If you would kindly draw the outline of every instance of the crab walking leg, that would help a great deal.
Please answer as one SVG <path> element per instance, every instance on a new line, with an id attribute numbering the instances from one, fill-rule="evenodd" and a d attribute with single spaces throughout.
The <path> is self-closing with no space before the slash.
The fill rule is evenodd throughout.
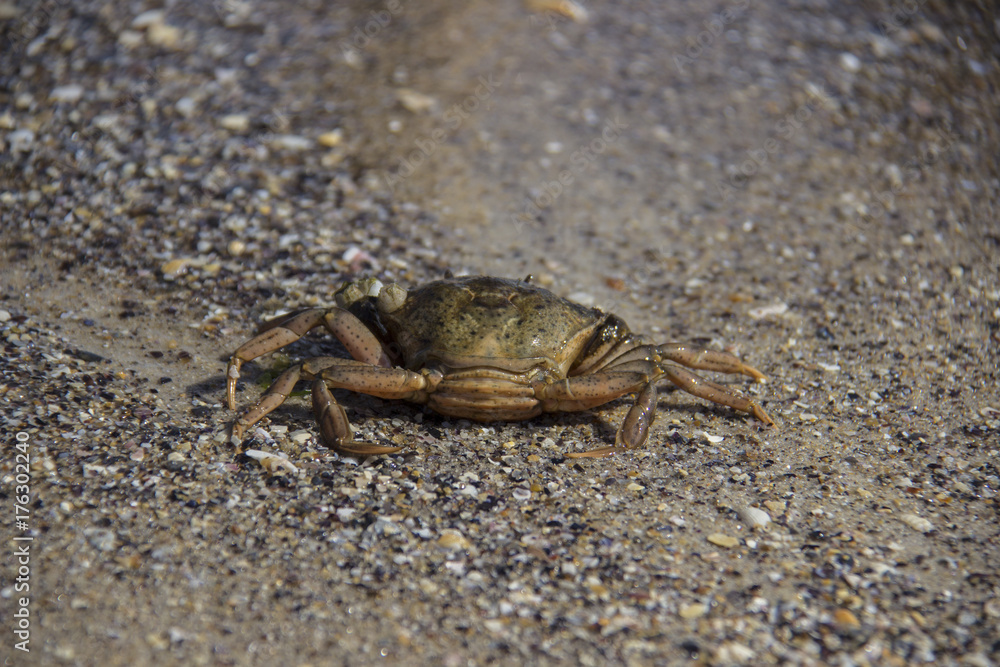
<path id="1" fill-rule="evenodd" d="M 596 458 L 606 456 L 625 449 L 643 446 L 648 437 L 648 430 L 653 421 L 658 394 L 655 383 L 660 376 L 659 368 L 653 363 L 639 358 L 627 363 L 629 370 L 618 371 L 610 370 L 590 375 L 574 377 L 554 383 L 537 386 L 535 390 L 546 411 L 570 411 L 585 410 L 607 402 L 628 393 L 639 391 L 635 402 L 630 409 L 617 434 L 615 445 L 595 449 L 580 453 L 567 453 L 569 458 Z"/>
<path id="2" fill-rule="evenodd" d="M 758 403 L 752 400 L 736 394 L 727 388 L 704 378 L 680 366 L 672 364 L 663 364 L 662 369 L 666 378 L 684 391 L 695 396 L 745 412 L 749 413 L 768 426 L 773 426 L 774 422 Z"/>
<path id="3" fill-rule="evenodd" d="M 611 370 L 590 375 L 579 376 L 549 383 L 539 383 L 534 386 L 535 395 L 540 401 L 545 412 L 577 411 L 585 410 L 601 405 L 621 396 L 638 390 L 650 381 L 648 373 L 635 371 L 617 372 Z"/>
<path id="4" fill-rule="evenodd" d="M 312 380 L 313 407 L 325 443 L 333 450 L 362 455 L 397 452 L 399 447 L 390 447 L 355 441 L 351 439 L 352 432 L 344 410 L 334 399 L 327 386 L 341 387 L 358 392 L 390 399 L 426 400 L 426 394 L 434 389 L 441 381 L 441 374 L 436 372 L 415 373 L 404 369 L 375 366 L 358 360 L 329 357 L 317 357 L 290 368 L 280 375 L 255 405 L 236 420 L 232 432 L 240 439 L 246 430 L 282 404 L 288 397 L 300 379 Z"/>
<path id="5" fill-rule="evenodd" d="M 384 454 L 388 454 L 400 451 L 402 447 L 387 446 L 353 440 L 353 432 L 343 407 L 336 402 L 323 380 L 317 378 L 312 385 L 312 395 L 314 411 L 323 441 L 329 448 L 343 453 L 363 456 Z"/>
<path id="6" fill-rule="evenodd" d="M 656 351 L 662 358 L 696 370 L 702 370 L 733 374 L 740 374 L 753 378 L 759 382 L 766 382 L 766 376 L 756 369 L 744 363 L 736 356 L 726 352 L 693 346 L 681 343 L 668 343 L 656 347 Z"/>
<path id="7" fill-rule="evenodd" d="M 230 359 L 227 369 L 227 402 L 230 409 L 235 409 L 235 392 L 241 364 L 295 342 L 315 327 L 324 326 L 342 343 L 355 360 L 388 368 L 392 365 L 378 340 L 364 324 L 348 311 L 335 307 L 327 309 L 312 309 L 290 313 L 267 322 L 258 335 L 238 348 Z"/>
<path id="8" fill-rule="evenodd" d="M 629 449 L 639 448 L 644 445 L 648 437 L 650 427 L 654 421 L 658 396 L 655 380 L 646 384 L 631 407 L 616 435 L 616 440 L 614 445 L 602 447 L 582 452 L 573 452 L 565 454 L 569 458 L 599 458 Z"/>
<path id="9" fill-rule="evenodd" d="M 426 370 L 420 373 L 400 368 L 387 368 L 373 365 L 356 360 L 331 357 L 317 357 L 304 363 L 303 368 L 310 378 L 320 378 L 330 387 L 343 389 L 387 399 L 401 399 L 419 403 L 426 402 L 426 395 L 434 391 L 443 378 L 441 372 Z"/>
<path id="10" fill-rule="evenodd" d="M 654 421 L 658 397 L 658 393 L 655 380 L 648 383 L 636 398 L 621 426 L 616 436 L 615 446 L 619 448 L 637 448 L 644 445 L 649 435 L 649 428 Z"/>
<path id="11" fill-rule="evenodd" d="M 426 395 L 441 382 L 442 376 L 437 372 L 417 373 L 403 369 L 374 366 L 354 360 L 335 358 L 317 358 L 304 363 L 305 370 L 317 379 L 313 382 L 312 391 L 314 412 L 325 443 L 329 448 L 345 453 L 357 455 L 387 454 L 399 451 L 401 447 L 386 446 L 353 440 L 352 431 L 344 409 L 335 400 L 327 386 L 332 386 L 389 399 L 404 399 L 419 402 L 426 402 Z"/>
<path id="12" fill-rule="evenodd" d="M 603 371 L 590 375 L 574 377 L 554 383 L 537 386 L 535 390 L 546 411 L 568 411 L 583 410 L 602 404 L 627 393 L 641 390 L 617 433 L 615 445 L 567 455 L 573 458 L 605 456 L 626 449 L 640 447 L 645 443 L 655 414 L 657 397 L 656 382 L 665 377 L 685 392 L 753 415 L 767 425 L 773 425 L 771 418 L 756 402 L 734 393 L 727 388 L 704 378 L 677 364 L 661 360 L 654 350 L 637 348 L 624 354 Z M 730 372 L 739 372 L 743 369 L 753 370 L 728 353 L 715 352 L 716 356 L 704 355 L 698 363 L 711 363 L 712 370 L 719 370 L 721 361 Z M 731 363 L 734 358 L 739 368 Z M 709 349 L 698 352 L 714 352 Z"/>
<path id="13" fill-rule="evenodd" d="M 265 416 L 285 402 L 299 380 L 301 373 L 301 365 L 295 365 L 283 372 L 271 385 L 262 397 L 253 407 L 242 414 L 233 424 L 233 435 L 241 440 L 247 428 L 251 427 Z"/>

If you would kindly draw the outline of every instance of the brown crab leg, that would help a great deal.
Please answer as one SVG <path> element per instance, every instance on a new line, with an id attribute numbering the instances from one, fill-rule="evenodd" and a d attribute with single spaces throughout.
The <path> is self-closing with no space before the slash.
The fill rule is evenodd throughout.
<path id="1" fill-rule="evenodd" d="M 601 405 L 626 394 L 636 391 L 650 380 L 649 374 L 642 372 L 624 372 L 609 371 L 570 378 L 550 383 L 539 383 L 534 386 L 536 396 L 541 402 L 545 412 L 578 411 L 586 410 Z"/>
<path id="2" fill-rule="evenodd" d="M 299 380 L 301 375 L 301 365 L 295 365 L 284 371 L 271 385 L 265 393 L 254 406 L 242 414 L 233 424 L 233 435 L 241 440 L 246 430 L 255 424 L 268 414 L 285 402 Z"/>
<path id="3" fill-rule="evenodd" d="M 647 384 L 638 395 L 617 433 L 614 445 L 597 448 L 583 452 L 573 452 L 565 454 L 569 458 L 598 458 L 610 455 L 614 453 L 643 446 L 648 438 L 649 429 L 654 421 L 658 396 L 655 380 Z"/>
<path id="4" fill-rule="evenodd" d="M 661 365 L 663 360 L 672 361 L 683 366 L 696 370 L 712 371 L 730 374 L 742 374 L 761 382 L 766 382 L 766 375 L 745 363 L 733 354 L 682 343 L 668 343 L 659 346 L 649 345 L 642 345 L 626 352 L 615 358 L 606 365 L 603 370 L 620 370 L 624 366 L 630 366 L 637 362 L 646 361 Z"/>
<path id="5" fill-rule="evenodd" d="M 354 359 L 374 365 L 388 367 L 392 365 L 378 340 L 364 324 L 348 311 L 334 307 L 293 312 L 266 322 L 258 335 L 238 348 L 230 359 L 227 369 L 227 403 L 230 409 L 235 409 L 235 392 L 241 364 L 295 342 L 317 326 L 325 326 L 345 347 Z"/>
<path id="6" fill-rule="evenodd" d="M 654 383 L 664 377 L 686 392 L 698 397 L 752 414 L 766 425 L 773 425 L 773 421 L 759 404 L 697 374 L 681 366 L 679 362 L 688 362 L 698 368 L 733 373 L 740 373 L 762 380 L 763 375 L 734 356 L 727 353 L 675 344 L 664 347 L 672 359 L 665 361 L 659 347 L 643 346 L 623 354 L 603 370 L 592 375 L 578 376 L 555 383 L 537 386 L 536 395 L 543 400 L 545 410 L 571 411 L 587 409 L 642 388 L 616 435 L 615 445 L 568 455 L 572 457 L 601 457 L 618 451 L 642 446 L 648 437 L 648 430 L 655 416 L 657 393 Z"/>
<path id="7" fill-rule="evenodd" d="M 375 366 L 356 360 L 331 357 L 318 357 L 289 368 L 279 376 L 255 405 L 236 420 L 233 427 L 233 434 L 241 439 L 244 432 L 284 402 L 300 379 L 313 380 L 312 393 L 314 411 L 324 442 L 329 448 L 348 454 L 363 455 L 391 453 L 401 449 L 352 440 L 351 428 L 344 409 L 334 399 L 327 386 L 341 387 L 358 392 L 390 399 L 426 400 L 426 393 L 433 390 L 441 380 L 441 374 L 436 372 L 416 373 L 404 369 Z"/>
<path id="8" fill-rule="evenodd" d="M 303 368 L 308 377 L 320 378 L 331 388 L 341 388 L 387 399 L 402 399 L 420 403 L 426 402 L 426 396 L 436 388 L 443 378 L 440 372 L 427 370 L 420 373 L 400 368 L 387 368 L 371 365 L 357 360 L 332 357 L 319 357 L 303 362 Z"/>
<path id="9" fill-rule="evenodd" d="M 371 455 L 388 454 L 400 451 L 402 447 L 388 446 L 354 440 L 352 430 L 344 408 L 336 402 L 323 380 L 317 379 L 312 384 L 313 407 L 321 435 L 328 448 L 347 454 L 366 456 Z"/>
<path id="10" fill-rule="evenodd" d="M 385 446 L 354 440 L 352 430 L 343 407 L 338 404 L 329 390 L 328 385 L 389 399 L 403 399 L 420 402 L 426 401 L 426 396 L 441 382 L 442 376 L 437 372 L 418 373 L 398 368 L 386 368 L 364 364 L 358 361 L 335 358 L 320 358 L 311 360 L 304 365 L 311 375 L 318 375 L 312 386 L 313 407 L 323 440 L 327 447 L 343 453 L 363 456 L 394 453 L 402 447 Z"/>
<path id="11" fill-rule="evenodd" d="M 684 369 L 683 367 L 732 374 L 742 374 L 761 382 L 766 382 L 766 376 L 734 355 L 724 352 L 677 343 L 658 346 L 643 346 L 629 351 L 613 361 L 603 372 L 644 372 L 649 378 L 664 375 L 681 389 L 696 396 L 752 414 L 767 425 L 773 425 L 773 421 L 760 406 L 725 387 Z"/>
<path id="12" fill-rule="evenodd" d="M 665 376 L 678 387 L 689 394 L 751 414 L 766 425 L 773 426 L 774 422 L 758 403 L 752 400 L 736 394 L 726 387 L 706 379 L 686 369 L 674 364 L 666 364 L 662 366 Z"/>
<path id="13" fill-rule="evenodd" d="M 591 375 L 576 377 L 536 388 L 536 394 L 544 398 L 543 404 L 547 410 L 567 411 L 584 410 L 607 402 L 622 395 L 635 391 L 639 392 L 616 436 L 615 445 L 567 455 L 572 458 L 591 457 L 601 457 L 626 449 L 641 447 L 647 441 L 649 428 L 655 416 L 657 397 L 656 381 L 662 376 L 657 364 L 640 359 L 635 359 L 624 364 L 629 370 L 610 370 Z"/>
<path id="14" fill-rule="evenodd" d="M 740 374 L 753 378 L 759 382 L 767 382 L 766 376 L 756 369 L 742 362 L 739 358 L 732 354 L 716 350 L 693 346 L 681 343 L 666 343 L 655 348 L 663 358 L 695 370 L 702 370 L 733 374 Z M 769 422 L 769 419 L 761 421 Z"/>

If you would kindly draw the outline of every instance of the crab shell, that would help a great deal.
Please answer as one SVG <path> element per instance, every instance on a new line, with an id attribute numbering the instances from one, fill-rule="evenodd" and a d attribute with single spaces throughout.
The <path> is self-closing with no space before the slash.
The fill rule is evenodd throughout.
<path id="1" fill-rule="evenodd" d="M 533 395 L 532 384 L 554 382 L 569 376 L 592 355 L 602 353 L 601 341 L 617 341 L 628 337 L 628 327 L 618 318 L 564 299 L 545 289 L 526 282 L 492 277 L 466 277 L 432 282 L 408 292 L 393 284 L 378 290 L 374 313 L 370 315 L 372 328 L 402 367 L 410 370 L 439 372 L 443 378 L 426 402 L 440 414 L 482 421 L 527 419 L 539 415 L 544 407 Z M 338 295 L 338 302 L 347 310 L 359 303 L 351 298 L 357 293 L 349 287 Z M 372 299 L 370 288 L 363 299 Z"/>
<path id="2" fill-rule="evenodd" d="M 774 423 L 757 403 L 692 373 L 688 368 L 745 374 L 761 381 L 764 375 L 727 353 L 675 343 L 658 346 L 643 343 L 619 317 L 571 302 L 526 281 L 480 276 L 438 280 L 409 291 L 371 279 L 349 283 L 335 294 L 338 307 L 297 312 L 270 322 L 261 334 L 239 348 L 230 361 L 228 395 L 232 408 L 240 363 L 293 342 L 314 327 L 325 326 L 343 343 L 353 358 L 318 357 L 294 366 L 279 377 L 257 405 L 238 419 L 233 430 L 236 436 L 283 402 L 299 379 L 313 380 L 314 409 L 327 445 L 354 454 L 383 453 L 400 449 L 355 442 L 345 414 L 329 392 L 329 387 L 340 387 L 387 398 L 401 398 L 427 405 L 440 414 L 482 421 L 528 419 L 544 412 L 586 410 L 632 392 L 638 394 L 613 445 L 582 454 L 598 456 L 644 444 L 655 413 L 657 381 L 665 377 L 688 392 L 751 413 L 766 424 Z"/>

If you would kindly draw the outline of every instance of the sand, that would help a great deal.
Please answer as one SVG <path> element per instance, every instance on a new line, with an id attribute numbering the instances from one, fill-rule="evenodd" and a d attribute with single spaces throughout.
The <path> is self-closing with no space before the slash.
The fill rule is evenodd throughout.
<path id="1" fill-rule="evenodd" d="M 0 478 L 7 509 L 0 608 L 6 664 L 419 664 L 994 665 L 1000 658 L 998 475 L 1000 296 L 998 198 L 998 18 L 985 4 L 909 3 L 587 3 L 258 3 L 226 0 L 214 3 L 0 3 L 0 339 Z M 410 287 L 450 273 L 532 278 L 564 297 L 616 313 L 652 342 L 685 341 L 734 352 L 769 376 L 767 385 L 716 377 L 762 403 L 777 427 L 664 386 L 647 447 L 604 459 L 575 461 L 564 454 L 611 444 L 631 401 L 516 423 L 475 423 L 441 417 L 420 406 L 336 391 L 361 439 L 406 447 L 398 454 L 361 460 L 332 454 L 319 440 L 308 396 L 296 395 L 234 445 L 224 399 L 225 360 L 269 316 L 328 303 L 342 282 L 370 275 Z M 237 403 L 252 406 L 276 369 L 305 357 L 344 352 L 318 333 L 245 367 Z"/>

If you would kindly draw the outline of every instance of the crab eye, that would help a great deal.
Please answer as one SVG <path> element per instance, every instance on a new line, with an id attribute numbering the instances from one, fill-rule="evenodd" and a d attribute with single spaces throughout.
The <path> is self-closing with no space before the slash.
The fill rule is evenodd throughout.
<path id="1" fill-rule="evenodd" d="M 346 309 L 361 299 L 365 297 L 365 291 L 356 283 L 349 283 L 335 293 L 335 300 L 338 306 Z"/>
<path id="2" fill-rule="evenodd" d="M 407 297 L 407 291 L 398 285 L 394 284 L 389 284 L 382 289 L 377 298 L 377 307 L 380 312 L 387 313 L 391 313 L 399 309 L 403 304 Z"/>

